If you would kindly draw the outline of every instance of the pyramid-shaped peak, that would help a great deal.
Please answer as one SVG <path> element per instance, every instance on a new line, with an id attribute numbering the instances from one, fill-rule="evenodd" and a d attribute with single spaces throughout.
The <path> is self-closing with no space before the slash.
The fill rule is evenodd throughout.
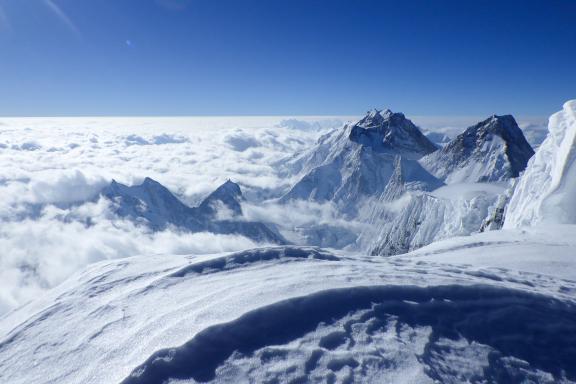
<path id="1" fill-rule="evenodd" d="M 242 192 L 240 187 L 237 183 L 233 182 L 229 179 L 228 180 L 218 187 L 211 195 L 217 194 L 220 195 L 238 196 L 242 196 Z"/>
<path id="2" fill-rule="evenodd" d="M 469 134 L 473 133 L 482 137 L 492 134 L 496 134 L 506 141 L 515 141 L 526 147 L 526 141 L 521 129 L 512 115 L 493 115 L 488 118 L 467 129 L 463 134 Z"/>
<path id="3" fill-rule="evenodd" d="M 435 176 L 450 183 L 475 182 L 489 182 L 502 181 L 517 177 L 523 171 L 534 152 L 512 115 L 493 115 L 468 128 L 446 145 L 438 152 L 429 156 L 422 160 L 422 164 Z"/>
<path id="4" fill-rule="evenodd" d="M 242 215 L 241 202 L 244 200 L 240 186 L 228 179 L 226 182 L 221 185 L 209 195 L 204 200 L 200 205 L 199 208 L 204 214 L 212 214 L 216 211 L 216 207 L 221 204 L 231 210 L 234 215 Z"/>
<path id="5" fill-rule="evenodd" d="M 350 140 L 379 152 L 387 152 L 393 154 L 399 154 L 412 158 L 418 158 L 438 149 L 429 139 L 424 136 L 416 125 L 415 125 L 401 113 L 393 112 L 388 109 L 382 111 L 374 109 L 368 112 L 366 116 L 352 126 L 349 136 Z"/>
<path id="6" fill-rule="evenodd" d="M 163 187 L 159 182 L 149 177 L 145 177 L 142 183 L 141 182 L 141 186 L 161 186 Z"/>

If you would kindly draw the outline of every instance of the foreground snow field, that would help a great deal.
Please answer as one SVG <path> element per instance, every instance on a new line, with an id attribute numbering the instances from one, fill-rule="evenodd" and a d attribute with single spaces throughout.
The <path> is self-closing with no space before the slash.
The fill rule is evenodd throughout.
<path id="1" fill-rule="evenodd" d="M 568 225 L 528 230 L 498 231 L 444 241 L 405 255 L 386 258 L 364 257 L 306 247 L 273 247 L 207 257 L 165 256 L 143 256 L 95 264 L 35 301 L 11 313 L 1 321 L 0 370 L 4 382 L 15 383 L 149 383 L 176 382 L 306 382 L 447 382 L 576 382 L 576 292 L 575 227 Z"/>

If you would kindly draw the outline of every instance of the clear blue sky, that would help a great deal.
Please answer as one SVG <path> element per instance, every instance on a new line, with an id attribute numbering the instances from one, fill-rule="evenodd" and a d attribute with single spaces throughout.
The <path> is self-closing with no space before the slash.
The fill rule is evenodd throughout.
<path id="1" fill-rule="evenodd" d="M 372 1 L 366 0 L 203 0 L 0 0 L 0 115 L 256 115 L 299 114 L 328 115 L 359 114 L 372 107 L 386 107 L 414 115 L 485 115 L 495 113 L 512 113 L 518 115 L 546 115 L 559 109 L 565 100 L 576 97 L 576 0 L 507 1 L 425 0 Z"/>

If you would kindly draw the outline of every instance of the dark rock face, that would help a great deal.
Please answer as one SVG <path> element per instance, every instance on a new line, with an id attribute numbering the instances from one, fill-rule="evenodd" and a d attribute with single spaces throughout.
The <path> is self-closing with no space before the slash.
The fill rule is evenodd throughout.
<path id="1" fill-rule="evenodd" d="M 345 127 L 321 138 L 317 146 L 302 157 L 305 164 L 299 164 L 299 168 L 308 170 L 284 197 L 281 201 L 296 200 L 308 200 L 318 202 L 334 202 L 341 212 L 348 216 L 356 215 L 358 206 L 367 198 L 378 198 L 388 196 L 395 197 L 409 183 L 408 189 L 432 190 L 443 184 L 417 163 L 421 157 L 437 150 L 436 146 L 420 132 L 418 128 L 401 113 L 373 110 L 356 123 Z M 398 177 L 391 180 L 396 171 Z M 401 165 L 398 170 L 397 163 Z"/>
<path id="2" fill-rule="evenodd" d="M 216 212 L 216 206 L 221 204 L 231 211 L 234 216 L 241 216 L 242 212 L 241 203 L 244 199 L 239 185 L 229 180 L 228 180 L 213 192 L 204 200 L 202 202 L 198 208 L 204 215 L 214 215 Z"/>
<path id="3" fill-rule="evenodd" d="M 240 187 L 235 183 L 228 181 L 214 191 L 196 208 L 188 207 L 172 194 L 169 190 L 159 183 L 147 177 L 142 184 L 134 186 L 127 186 L 114 181 L 102 191 L 101 195 L 113 202 L 114 212 L 118 216 L 132 220 L 137 223 L 142 224 L 154 231 L 164 230 L 171 226 L 191 232 L 200 232 L 205 231 L 220 234 L 234 234 L 244 236 L 254 241 L 279 244 L 287 244 L 282 236 L 274 231 L 263 223 L 245 221 L 241 219 L 242 213 L 241 203 L 244 199 Z M 218 210 L 226 208 L 229 217 L 223 218 L 218 218 Z"/>
<path id="4" fill-rule="evenodd" d="M 499 116 L 495 115 L 469 128 L 440 150 L 421 159 L 421 164 L 434 175 L 443 180 L 455 182 L 487 182 L 502 181 L 517 177 L 525 168 L 530 158 L 534 155 L 534 151 L 524 136 L 523 132 L 518 126 L 514 118 L 510 115 Z"/>
<path id="5" fill-rule="evenodd" d="M 403 155 L 410 158 L 418 158 L 433 152 L 438 149 L 414 124 L 401 113 L 394 113 L 389 110 L 382 112 L 375 110 L 370 112 L 362 119 L 352 127 L 349 136 L 350 140 L 364 146 L 368 146 L 379 152 L 389 152 Z"/>

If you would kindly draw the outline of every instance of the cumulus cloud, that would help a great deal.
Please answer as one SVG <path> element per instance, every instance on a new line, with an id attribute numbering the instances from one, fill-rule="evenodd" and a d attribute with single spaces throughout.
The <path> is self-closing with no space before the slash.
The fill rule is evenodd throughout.
<path id="1" fill-rule="evenodd" d="M 224 140 L 230 147 L 236 151 L 242 152 L 247 150 L 248 148 L 261 146 L 261 144 L 256 138 L 251 135 L 247 134 L 243 132 L 236 132 L 226 136 Z"/>
<path id="2" fill-rule="evenodd" d="M 338 244 L 338 248 L 346 246 L 352 246 L 356 236 L 366 229 L 366 224 L 341 217 L 334 205 L 330 202 L 320 203 L 305 201 L 292 201 L 285 204 L 279 204 L 274 199 L 261 204 L 244 203 L 242 207 L 245 220 L 256 221 L 274 224 L 285 238 L 294 243 L 306 242 L 313 245 L 332 247 Z M 339 233 L 347 238 L 340 241 L 336 239 L 325 240 L 318 232 L 329 227 L 331 233 Z"/>
<path id="3" fill-rule="evenodd" d="M 178 135 L 164 133 L 164 134 L 153 136 L 149 139 L 143 137 L 136 134 L 131 134 L 125 137 L 125 141 L 126 145 L 157 145 L 174 144 L 178 144 L 188 142 L 188 140 L 186 137 Z"/>
<path id="4" fill-rule="evenodd" d="M 152 233 L 145 227 L 136 225 L 132 222 L 118 219 L 111 214 L 106 200 L 101 198 L 98 202 L 84 204 L 67 209 L 61 209 L 51 205 L 44 207 L 39 217 L 17 221 L 4 221 L 0 227 L 0 248 L 2 252 L 0 259 L 0 313 L 35 297 L 44 290 L 57 285 L 70 275 L 91 263 L 103 260 L 146 254 L 193 254 L 215 253 L 249 248 L 256 246 L 253 242 L 243 237 L 228 235 L 218 235 L 207 233 L 185 233 L 174 230 Z"/>
<path id="5" fill-rule="evenodd" d="M 312 144 L 317 138 L 317 132 L 278 126 L 280 117 L 246 118 L 227 117 L 219 118 L 45 118 L 26 119 L 6 118 L 0 128 L 0 271 L 0 314 L 23 303 L 93 262 L 142 254 L 202 254 L 243 249 L 256 246 L 244 237 L 199 233 L 191 234 L 172 229 L 156 233 L 114 216 L 105 200 L 98 197 L 100 191 L 113 179 L 129 185 L 139 183 L 147 176 L 159 181 L 190 205 L 195 205 L 228 178 L 240 183 L 247 196 L 273 197 L 287 187 L 286 181 L 278 177 L 274 165 L 278 160 Z M 221 217 L 230 216 L 225 211 L 219 210 Z M 231 144 L 239 146 L 241 150 L 232 150 Z"/>

